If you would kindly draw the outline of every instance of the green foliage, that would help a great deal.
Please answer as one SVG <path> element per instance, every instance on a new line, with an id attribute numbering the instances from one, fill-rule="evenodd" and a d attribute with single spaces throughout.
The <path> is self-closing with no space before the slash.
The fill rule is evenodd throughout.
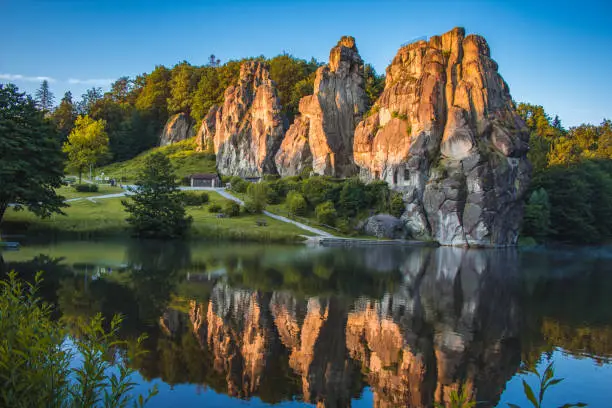
<path id="1" fill-rule="evenodd" d="M 14 272 L 10 272 L 7 279 L 0 282 L 0 371 L 3 385 L 0 389 L 0 405 L 9 407 L 90 407 L 102 405 L 106 407 L 124 407 L 135 400 L 134 405 L 142 407 L 157 393 L 157 388 L 151 389 L 146 397 L 141 395 L 136 398 L 132 394 L 136 384 L 130 380 L 136 371 L 129 366 L 137 357 L 143 354 L 141 345 L 145 337 L 141 336 L 134 345 L 118 339 L 117 335 L 122 318 L 116 315 L 110 323 L 110 331 L 103 328 L 104 318 L 99 314 L 89 321 L 78 319 L 73 330 L 78 334 L 71 337 L 72 348 L 64 341 L 67 333 L 62 322 L 51 320 L 52 309 L 37 296 L 42 278 L 39 272 L 32 284 L 19 280 Z M 72 363 L 78 355 L 80 362 L 76 366 Z M 119 355 L 118 350 L 128 351 Z"/>
<path id="2" fill-rule="evenodd" d="M 547 236 L 551 233 L 550 220 L 551 207 L 549 197 L 545 189 L 541 188 L 533 191 L 525 208 L 523 231 L 524 235 L 532 237 L 538 241 L 545 240 Z"/>
<path id="3" fill-rule="evenodd" d="M 85 183 L 83 184 L 77 184 L 73 185 L 74 189 L 78 192 L 98 192 L 99 188 L 97 184 L 91 183 Z"/>
<path id="4" fill-rule="evenodd" d="M 226 216 L 231 217 L 235 217 L 239 215 L 240 213 L 240 205 L 236 202 L 229 200 L 227 200 L 223 207 L 222 211 Z"/>
<path id="5" fill-rule="evenodd" d="M 186 215 L 181 193 L 176 182 L 176 178 L 168 158 L 160 152 L 149 156 L 146 161 L 136 185 L 135 194 L 131 195 L 129 200 L 123 200 L 122 204 L 130 215 L 126 220 L 131 226 L 134 235 L 143 237 L 166 238 L 180 237 L 186 234 L 192 221 L 191 217 Z"/>
<path id="6" fill-rule="evenodd" d="M 403 200 L 402 194 L 397 192 L 393 192 L 390 200 L 389 211 L 390 214 L 398 218 L 402 215 L 406 208 L 405 204 Z"/>
<path id="7" fill-rule="evenodd" d="M 566 167 L 562 166 L 555 166 L 547 169 L 534 177 L 532 187 L 534 191 L 543 188 L 548 194 L 550 205 L 550 223 L 552 231 L 549 236 L 554 240 L 578 243 L 595 243 L 607 240 L 612 233 L 612 160 L 600 160 L 598 161 L 586 161 Z M 528 228 L 533 232 L 533 226 L 529 224 Z"/>
<path id="8" fill-rule="evenodd" d="M 26 208 L 38 216 L 47 217 L 54 213 L 61 213 L 61 208 L 65 206 L 62 197 L 57 195 L 55 189 L 62 185 L 64 163 L 60 144 L 52 125 L 36 107 L 36 103 L 13 85 L 0 85 L 0 158 L 0 222 L 9 204 L 15 204 L 14 209 L 19 210 Z"/>
<path id="9" fill-rule="evenodd" d="M 293 215 L 302 216 L 306 214 L 308 206 L 304 197 L 299 192 L 295 191 L 290 191 L 287 196 L 286 202 L 290 214 Z"/>
<path id="10" fill-rule="evenodd" d="M 543 374 L 540 374 L 535 367 L 525 367 L 523 371 L 528 374 L 529 373 L 536 375 L 539 381 L 539 391 L 535 392 L 529 384 L 523 379 L 522 381 L 524 393 L 527 398 L 533 406 L 535 408 L 542 408 L 545 394 L 549 387 L 556 385 L 563 381 L 563 378 L 554 378 L 554 367 L 551 361 L 546 368 Z M 587 404 L 580 402 L 576 403 L 572 403 L 564 404 L 561 408 L 585 407 Z M 520 408 L 518 405 L 510 403 L 507 405 L 511 408 Z"/>
<path id="11" fill-rule="evenodd" d="M 376 101 L 384 89 L 385 83 L 385 75 L 377 75 L 375 70 L 370 64 L 366 64 L 364 68 L 365 90 L 368 97 L 368 106 L 373 106 Z"/>
<path id="12" fill-rule="evenodd" d="M 248 198 L 245 202 L 245 207 L 249 213 L 261 213 L 265 210 L 270 189 L 268 187 L 267 183 L 250 183 L 247 189 Z"/>
<path id="13" fill-rule="evenodd" d="M 449 399 L 448 404 L 435 403 L 434 406 L 436 408 L 472 408 L 476 406 L 476 402 L 471 392 L 469 391 L 467 385 L 463 384 L 460 391 L 452 389 L 448 397 Z"/>
<path id="14" fill-rule="evenodd" d="M 233 191 L 239 193 L 246 193 L 250 183 L 239 177 L 236 176 L 231 178 L 230 183 L 232 192 Z"/>
<path id="15" fill-rule="evenodd" d="M 72 130 L 77 116 L 75 107 L 73 103 L 71 91 L 67 91 L 61 101 L 58 107 L 54 111 L 51 117 L 60 135 L 61 141 L 65 142 L 68 136 Z"/>
<path id="16" fill-rule="evenodd" d="M 310 63 L 287 54 L 283 54 L 275 57 L 269 61 L 270 69 L 270 77 L 276 83 L 279 99 L 284 113 L 288 118 L 290 123 L 298 112 L 299 101 L 302 97 L 313 93 L 315 72 L 319 65 L 314 59 Z"/>
<path id="17" fill-rule="evenodd" d="M 218 204 L 211 204 L 208 208 L 209 212 L 212 213 L 220 213 L 222 209 L 222 207 Z"/>
<path id="18" fill-rule="evenodd" d="M 185 61 L 178 64 L 171 70 L 171 77 L 169 85 L 170 91 L 170 95 L 167 100 L 168 108 L 168 113 L 171 114 L 182 112 L 189 114 L 192 103 L 191 98 L 193 93 L 194 93 L 199 80 L 198 70 Z"/>
<path id="19" fill-rule="evenodd" d="M 315 209 L 315 213 L 317 221 L 321 224 L 330 226 L 334 226 L 336 221 L 337 215 L 333 202 L 329 201 L 319 204 Z"/>
<path id="20" fill-rule="evenodd" d="M 42 111 L 47 112 L 52 112 L 55 98 L 53 94 L 50 90 L 48 80 L 44 79 L 42 82 L 40 87 L 36 93 L 36 100 Z"/>
<path id="21" fill-rule="evenodd" d="M 366 208 L 367 202 L 366 185 L 357 178 L 352 178 L 345 181 L 340 192 L 339 206 L 343 216 L 353 217 L 356 216 L 360 209 Z"/>
<path id="22" fill-rule="evenodd" d="M 182 194 L 183 202 L 185 206 L 199 206 L 208 203 L 210 199 L 208 193 L 204 192 L 183 192 Z"/>
<path id="23" fill-rule="evenodd" d="M 72 130 L 63 146 L 63 151 L 67 154 L 69 167 L 78 171 L 80 182 L 83 170 L 89 166 L 94 166 L 107 157 L 109 152 L 108 147 L 109 141 L 108 136 L 105 130 L 106 122 L 103 120 L 95 120 L 86 115 L 78 117 Z"/>
<path id="24" fill-rule="evenodd" d="M 331 182 L 327 177 L 319 176 L 314 176 L 306 179 L 301 182 L 301 191 L 308 204 L 313 208 L 326 201 L 331 201 L 338 202 L 339 191 L 342 187 L 337 183 Z"/>

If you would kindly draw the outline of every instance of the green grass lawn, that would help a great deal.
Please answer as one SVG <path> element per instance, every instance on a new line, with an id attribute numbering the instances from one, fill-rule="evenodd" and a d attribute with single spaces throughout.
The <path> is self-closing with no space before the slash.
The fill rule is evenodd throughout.
<path id="1" fill-rule="evenodd" d="M 104 177 L 108 177 L 127 182 L 134 182 L 147 157 L 154 152 L 163 152 L 170 160 L 175 169 L 176 177 L 182 178 L 195 173 L 216 173 L 216 163 L 214 155 L 207 153 L 200 153 L 195 151 L 195 137 L 167 146 L 151 149 L 128 161 L 114 163 L 97 169 L 97 175 L 104 171 Z"/>
<path id="2" fill-rule="evenodd" d="M 98 184 L 98 192 L 78 192 L 71 186 L 63 186 L 55 191 L 66 199 L 81 198 L 104 195 L 109 194 L 119 193 L 123 191 L 120 187 L 112 187 L 106 184 Z"/>
<path id="3" fill-rule="evenodd" d="M 93 201 L 85 200 L 68 203 L 71 205 L 63 210 L 67 215 L 53 215 L 47 219 L 39 219 L 29 212 L 10 209 L 5 214 L 2 226 L 3 232 L 33 235 L 59 235 L 76 236 L 82 238 L 101 236 L 125 236 L 129 235 L 128 225 L 125 220 L 127 215 L 121 203 L 121 198 L 110 198 Z M 293 242 L 301 240 L 300 235 L 312 235 L 293 225 L 279 221 L 260 215 L 242 215 L 231 218 L 217 218 L 217 214 L 208 212 L 208 204 L 200 207 L 188 207 L 188 212 L 193 218 L 191 236 L 203 238 L 269 242 Z M 210 203 L 216 203 L 222 206 L 227 200 L 213 192 L 209 192 Z M 268 226 L 257 226 L 258 219 L 265 219 Z"/>

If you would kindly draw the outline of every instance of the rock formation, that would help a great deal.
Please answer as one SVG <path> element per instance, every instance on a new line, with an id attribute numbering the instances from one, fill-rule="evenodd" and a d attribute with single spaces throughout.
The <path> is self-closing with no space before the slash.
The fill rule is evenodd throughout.
<path id="1" fill-rule="evenodd" d="M 264 62 L 250 61 L 242 64 L 238 84 L 230 87 L 225 91 L 223 105 L 217 109 L 212 109 L 204 120 L 198 134 L 199 145 L 202 150 L 209 140 L 213 141 L 214 151 L 217 156 L 217 168 L 223 175 L 235 175 L 243 177 L 259 177 L 265 174 L 277 174 L 274 157 L 280 146 L 284 133 L 283 119 L 275 85 L 270 78 L 269 68 Z"/>
<path id="2" fill-rule="evenodd" d="M 214 151 L 214 137 L 216 125 L 216 117 L 219 110 L 219 105 L 213 105 L 203 119 L 200 127 L 196 135 L 196 150 L 201 152 L 205 151 L 210 150 Z"/>
<path id="3" fill-rule="evenodd" d="M 403 193 L 406 209 L 402 217 L 412 237 L 433 239 L 444 245 L 512 245 L 516 243 L 522 212 L 522 200 L 528 186 L 531 168 L 526 158 L 529 135 L 523 122 L 516 112 L 507 85 L 498 73 L 498 66 L 490 57 L 490 50 L 484 38 L 474 35 L 465 36 L 464 28 L 456 28 L 446 34 L 403 46 L 387 69 L 385 89 L 368 116 L 356 127 L 354 141 L 354 159 L 360 170 L 360 177 L 366 181 L 381 179 Z"/>
<path id="4" fill-rule="evenodd" d="M 177 113 L 168 119 L 160 137 L 160 146 L 166 146 L 190 138 L 194 136 L 194 131 L 191 120 L 187 114 L 183 113 Z"/>
<path id="5" fill-rule="evenodd" d="M 301 99 L 299 105 L 300 114 L 288 131 L 280 150 L 276 156 L 276 165 L 281 176 L 296 175 L 309 166 L 318 174 L 344 177 L 356 174 L 356 167 L 353 160 L 353 142 L 354 130 L 366 108 L 367 96 L 364 90 L 363 62 L 358 53 L 353 37 L 343 37 L 330 52 L 329 63 L 317 70 L 314 86 L 314 94 Z"/>

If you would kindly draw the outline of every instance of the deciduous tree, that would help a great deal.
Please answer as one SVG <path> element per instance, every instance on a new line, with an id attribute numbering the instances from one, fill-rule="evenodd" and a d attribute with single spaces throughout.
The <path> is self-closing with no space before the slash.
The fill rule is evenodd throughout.
<path id="1" fill-rule="evenodd" d="M 77 117 L 74 128 L 69 135 L 66 143 L 64 143 L 63 150 L 68 155 L 69 166 L 79 172 L 79 182 L 82 178 L 82 173 L 85 168 L 95 165 L 108 156 L 108 152 L 109 139 L 105 130 L 106 122 L 103 120 L 95 120 L 86 115 Z"/>

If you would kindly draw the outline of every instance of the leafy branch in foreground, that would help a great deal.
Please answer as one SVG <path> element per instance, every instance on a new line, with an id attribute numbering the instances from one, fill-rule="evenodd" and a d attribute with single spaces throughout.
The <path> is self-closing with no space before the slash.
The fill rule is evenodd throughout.
<path id="1" fill-rule="evenodd" d="M 33 284 L 19 280 L 15 272 L 10 272 L 6 280 L 0 280 L 0 381 L 3 385 L 0 389 L 0 406 L 21 407 L 43 406 L 50 407 L 127 407 L 132 401 L 134 406 L 144 406 L 157 392 L 156 386 L 145 396 L 139 395 L 136 399 L 132 394 L 136 384 L 130 379 L 135 372 L 128 364 L 143 353 L 141 346 L 144 337 L 140 337 L 135 344 L 118 339 L 118 331 L 122 320 L 122 316 L 115 316 L 110 323 L 110 330 L 104 330 L 104 318 L 99 314 L 89 321 L 78 320 L 74 328 L 78 335 L 68 337 L 62 323 L 51 319 L 52 308 L 37 297 L 43 274 L 38 273 Z M 80 363 L 73 367 L 69 366 L 76 361 Z"/>
<path id="2" fill-rule="evenodd" d="M 524 373 L 531 373 L 536 375 L 540 381 L 539 382 L 539 392 L 536 394 L 529 384 L 523 379 L 522 382 L 525 396 L 530 401 L 534 408 L 542 408 L 545 393 L 549 387 L 556 385 L 563 381 L 563 378 L 554 378 L 554 364 L 552 361 L 546 368 L 543 374 L 540 374 L 535 367 L 528 366 L 524 368 Z M 588 405 L 579 401 L 578 403 L 567 403 L 558 408 L 586 407 Z M 518 405 L 510 403 L 507 405 L 511 408 L 520 408 Z"/>

